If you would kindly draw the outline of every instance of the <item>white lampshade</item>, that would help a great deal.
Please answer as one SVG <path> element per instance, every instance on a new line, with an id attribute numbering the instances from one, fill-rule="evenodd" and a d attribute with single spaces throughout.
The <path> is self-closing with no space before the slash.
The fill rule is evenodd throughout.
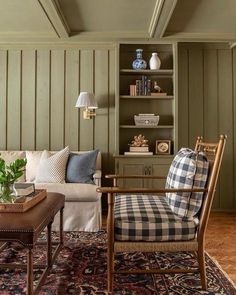
<path id="1" fill-rule="evenodd" d="M 96 103 L 94 95 L 93 93 L 85 92 L 81 92 L 77 100 L 75 107 L 81 108 L 84 107 L 90 109 L 94 109 L 98 108 L 97 101 Z"/>

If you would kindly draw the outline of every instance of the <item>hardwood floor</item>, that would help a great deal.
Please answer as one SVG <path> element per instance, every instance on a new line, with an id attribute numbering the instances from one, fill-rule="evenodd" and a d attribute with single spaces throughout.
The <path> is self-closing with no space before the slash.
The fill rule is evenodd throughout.
<path id="1" fill-rule="evenodd" d="M 222 268 L 236 284 L 236 213 L 212 213 L 209 222 L 206 235 L 206 250 L 212 258 L 213 258 L 220 264 Z M 106 216 L 103 216 L 103 227 L 105 230 L 106 224 Z"/>
<path id="2" fill-rule="evenodd" d="M 236 283 L 236 213 L 212 213 L 209 222 L 206 235 L 206 250 L 211 257 L 215 258 L 221 266 L 224 271 L 229 275 L 232 280 Z"/>

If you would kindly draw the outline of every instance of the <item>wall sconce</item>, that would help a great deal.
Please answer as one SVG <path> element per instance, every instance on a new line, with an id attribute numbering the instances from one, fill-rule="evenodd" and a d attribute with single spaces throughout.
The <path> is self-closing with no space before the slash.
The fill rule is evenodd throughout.
<path id="1" fill-rule="evenodd" d="M 85 110 L 83 112 L 83 118 L 86 119 L 92 119 L 95 115 L 96 117 L 95 109 L 99 108 L 98 107 L 98 106 L 93 93 L 85 92 L 81 92 L 77 100 L 75 107 L 81 108 L 85 108 Z"/>

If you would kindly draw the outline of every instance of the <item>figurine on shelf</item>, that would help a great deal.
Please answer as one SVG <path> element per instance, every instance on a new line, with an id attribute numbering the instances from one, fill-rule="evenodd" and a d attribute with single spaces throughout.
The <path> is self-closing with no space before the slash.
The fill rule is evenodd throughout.
<path id="1" fill-rule="evenodd" d="M 153 92 L 151 92 L 151 96 L 165 96 L 168 94 L 165 92 L 163 92 L 162 88 L 158 85 L 157 81 L 153 81 Z"/>
<path id="2" fill-rule="evenodd" d="M 154 81 L 153 87 L 154 91 L 154 93 L 162 93 L 163 92 L 161 88 L 157 83 L 157 81 Z"/>
<path id="3" fill-rule="evenodd" d="M 148 140 L 144 138 L 146 137 L 141 134 L 137 135 L 139 136 L 134 136 L 134 140 L 128 145 L 135 147 L 146 147 L 148 146 L 147 142 L 148 144 Z"/>

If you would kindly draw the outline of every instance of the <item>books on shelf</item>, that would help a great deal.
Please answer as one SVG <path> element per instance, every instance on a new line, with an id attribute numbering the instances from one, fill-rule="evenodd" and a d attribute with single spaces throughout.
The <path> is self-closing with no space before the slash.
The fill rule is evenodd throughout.
<path id="1" fill-rule="evenodd" d="M 15 183 L 14 185 L 14 189 L 17 196 L 25 196 L 30 195 L 30 194 L 35 192 L 35 188 L 34 183 Z"/>
<path id="2" fill-rule="evenodd" d="M 134 156 L 135 155 L 140 155 L 138 156 L 147 155 L 153 155 L 153 152 L 125 152 L 124 155 Z"/>
<path id="3" fill-rule="evenodd" d="M 136 96 L 137 95 L 136 92 L 136 85 L 130 85 L 130 96 Z"/>
<path id="4" fill-rule="evenodd" d="M 151 80 L 149 80 L 147 76 L 143 75 L 142 74 L 141 79 L 136 80 L 136 95 L 139 96 L 141 95 L 146 96 L 150 95 L 151 91 Z"/>
<path id="5" fill-rule="evenodd" d="M 165 92 L 151 92 L 151 80 L 149 80 L 147 76 L 142 75 L 141 79 L 139 79 L 135 80 L 135 85 L 129 85 L 129 92 L 130 96 L 167 96 L 167 93 Z"/>

